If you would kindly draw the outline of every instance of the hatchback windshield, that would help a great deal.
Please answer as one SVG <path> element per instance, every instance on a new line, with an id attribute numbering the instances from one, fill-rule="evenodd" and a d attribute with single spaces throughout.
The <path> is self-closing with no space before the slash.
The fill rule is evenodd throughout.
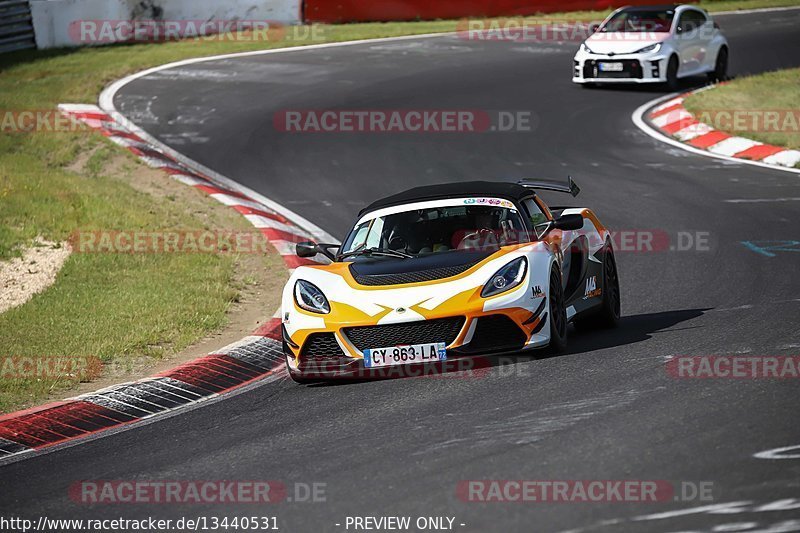
<path id="1" fill-rule="evenodd" d="M 498 199 L 459 199 L 455 200 L 430 202 L 417 209 L 388 212 L 375 218 L 362 220 L 349 234 L 341 248 L 340 254 L 356 254 L 360 251 L 379 250 L 400 252 L 414 256 L 448 252 L 456 250 L 476 251 L 497 249 L 501 246 L 525 241 L 525 228 L 520 215 L 511 201 Z"/>
<path id="2" fill-rule="evenodd" d="M 658 32 L 662 33 L 669 32 L 671 27 L 674 16 L 674 11 L 670 10 L 632 10 L 628 11 L 622 11 L 611 17 L 605 25 L 600 30 L 601 33 L 620 32 L 635 33 L 646 32 Z"/>

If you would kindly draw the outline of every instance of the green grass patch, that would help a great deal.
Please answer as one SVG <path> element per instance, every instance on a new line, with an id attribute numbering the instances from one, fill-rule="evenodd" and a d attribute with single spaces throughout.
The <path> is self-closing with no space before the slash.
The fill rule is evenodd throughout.
<path id="1" fill-rule="evenodd" d="M 690 96 L 684 103 L 687 110 L 713 127 L 731 134 L 778 146 L 794 149 L 800 149 L 800 134 L 798 122 L 800 115 L 800 68 L 765 73 L 737 79 L 723 85 Z"/>

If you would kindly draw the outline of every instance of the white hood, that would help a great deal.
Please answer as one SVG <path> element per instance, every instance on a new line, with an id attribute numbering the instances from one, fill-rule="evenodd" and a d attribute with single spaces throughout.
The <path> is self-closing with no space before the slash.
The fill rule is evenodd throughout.
<path id="1" fill-rule="evenodd" d="M 652 32 L 646 33 L 615 32 L 605 33 L 597 32 L 588 38 L 585 43 L 594 53 L 603 54 L 629 54 L 634 53 L 648 46 L 662 42 L 669 37 L 670 33 L 656 33 Z"/>

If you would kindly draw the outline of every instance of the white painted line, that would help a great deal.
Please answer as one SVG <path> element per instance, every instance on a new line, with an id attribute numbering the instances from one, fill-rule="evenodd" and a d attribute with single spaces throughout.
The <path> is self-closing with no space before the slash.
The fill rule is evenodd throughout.
<path id="1" fill-rule="evenodd" d="M 800 445 L 794 445 L 785 447 L 768 450 L 756 453 L 754 457 L 761 459 L 800 459 Z M 788 451 L 796 451 L 799 452 L 794 454 L 780 455 Z"/>
<path id="2" fill-rule="evenodd" d="M 790 172 L 796 174 L 800 174 L 800 169 L 790 168 L 762 162 L 736 158 L 724 155 L 712 153 L 681 142 L 666 135 L 647 124 L 644 118 L 645 114 L 654 106 L 676 97 L 677 93 L 652 100 L 642 105 L 634 111 L 631 118 L 636 127 L 649 136 L 659 141 L 691 153 L 702 156 L 714 158 L 745 165 L 757 166 L 763 168 L 786 172 Z M 698 91 L 707 90 L 714 86 L 710 86 L 702 88 Z"/>
<path id="3" fill-rule="evenodd" d="M 763 161 L 770 164 L 779 165 L 787 167 L 793 167 L 799 163 L 800 163 L 800 151 L 794 150 L 785 150 L 763 159 Z"/>
<path id="4" fill-rule="evenodd" d="M 785 198 L 763 199 L 728 199 L 723 202 L 730 203 L 760 203 L 779 202 L 783 202 L 800 201 L 800 197 L 789 197 Z"/>
<path id="5" fill-rule="evenodd" d="M 722 11 L 714 13 L 709 13 L 712 17 L 719 16 L 727 16 L 747 14 L 761 13 L 778 12 L 794 10 L 800 9 L 800 6 L 791 6 L 787 7 L 759 8 L 755 9 L 743 10 Z"/>
<path id="6" fill-rule="evenodd" d="M 760 145 L 763 143 L 740 137 L 730 137 L 708 148 L 709 151 L 713 153 L 729 156 L 742 152 L 754 146 Z"/>

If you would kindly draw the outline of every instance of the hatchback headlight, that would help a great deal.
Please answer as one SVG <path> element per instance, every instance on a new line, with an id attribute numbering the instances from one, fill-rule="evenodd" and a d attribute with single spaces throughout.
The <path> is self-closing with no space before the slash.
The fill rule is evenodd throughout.
<path id="1" fill-rule="evenodd" d="M 330 313 L 330 306 L 327 299 L 320 289 L 313 284 L 303 280 L 298 280 L 295 285 L 294 293 L 295 301 L 300 308 L 315 313 L 326 314 Z"/>
<path id="2" fill-rule="evenodd" d="M 481 293 L 481 297 L 490 297 L 505 292 L 514 288 L 521 284 L 525 277 L 527 270 L 527 258 L 521 257 L 507 264 L 491 277 L 484 287 Z"/>
<path id="3" fill-rule="evenodd" d="M 594 53 L 584 42 L 581 46 L 581 49 L 585 52 L 592 54 L 594 54 Z"/>
<path id="4" fill-rule="evenodd" d="M 659 51 L 661 47 L 661 43 L 657 43 L 648 46 L 641 49 L 634 53 L 654 53 Z"/>

